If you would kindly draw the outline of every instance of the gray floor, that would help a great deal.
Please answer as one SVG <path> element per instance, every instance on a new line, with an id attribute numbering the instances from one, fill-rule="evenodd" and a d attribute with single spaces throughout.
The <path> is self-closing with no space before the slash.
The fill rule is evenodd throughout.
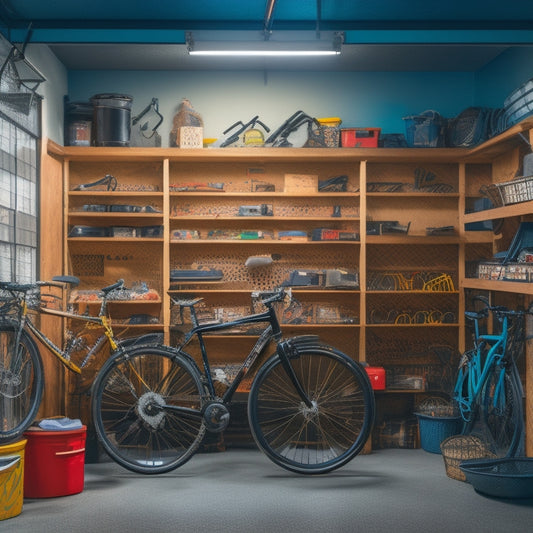
<path id="1" fill-rule="evenodd" d="M 470 484 L 447 478 L 442 457 L 420 450 L 382 450 L 358 457 L 345 467 L 328 475 L 316 477 L 301 476 L 284 471 L 254 449 L 232 449 L 221 453 L 198 454 L 179 470 L 160 476 L 143 476 L 128 472 L 110 461 L 85 465 L 85 486 L 82 493 L 61 498 L 24 500 L 22 514 L 0 523 L 1 533 L 94 532 L 130 533 L 189 532 L 274 532 L 278 533 L 347 532 L 449 532 L 460 533 L 533 531 L 533 502 L 491 499 L 476 493 Z"/>

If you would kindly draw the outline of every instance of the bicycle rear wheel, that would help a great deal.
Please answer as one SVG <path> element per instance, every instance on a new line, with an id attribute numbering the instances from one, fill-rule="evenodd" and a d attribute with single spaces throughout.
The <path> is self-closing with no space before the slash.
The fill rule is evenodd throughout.
<path id="1" fill-rule="evenodd" d="M 344 465 L 361 451 L 370 434 L 374 416 L 374 397 L 368 377 L 363 369 L 343 354 L 333 349 L 318 346 L 301 349 L 297 357 L 291 358 L 290 362 L 296 375 L 314 405 L 308 408 L 298 394 L 286 373 L 277 355 L 269 359 L 259 370 L 251 388 L 248 403 L 248 416 L 253 436 L 260 449 L 276 464 L 288 470 L 304 474 L 319 474 L 331 471 Z"/>
<path id="2" fill-rule="evenodd" d="M 163 347 L 145 346 L 114 355 L 104 364 L 93 385 L 92 414 L 96 432 L 106 452 L 120 465 L 132 471 L 144 474 L 158 474 L 170 471 L 184 464 L 194 453 L 203 439 L 206 429 L 201 413 L 203 398 L 203 387 L 198 369 L 187 359 L 177 352 Z"/>
<path id="3" fill-rule="evenodd" d="M 484 385 L 481 404 L 483 420 L 491 450 L 497 457 L 514 456 L 521 450 L 524 431 L 523 413 L 521 393 L 518 387 L 510 373 L 510 369 L 504 369 L 500 368 L 493 371 Z"/>
<path id="4" fill-rule="evenodd" d="M 41 401 L 44 383 L 43 367 L 38 349 L 31 337 L 23 330 L 17 346 L 17 337 L 19 332 L 17 324 L 1 323 L 0 328 L 0 443 L 8 442 L 17 438 L 29 427 L 37 414 Z"/>

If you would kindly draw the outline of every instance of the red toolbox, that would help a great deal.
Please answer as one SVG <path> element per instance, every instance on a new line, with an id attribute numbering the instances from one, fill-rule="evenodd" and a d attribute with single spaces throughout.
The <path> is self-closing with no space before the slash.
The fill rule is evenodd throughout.
<path id="1" fill-rule="evenodd" d="M 46 498 L 76 494 L 82 492 L 84 485 L 84 476 L 86 425 L 74 430 L 46 431 L 31 427 L 24 435 L 27 440 L 24 473 L 24 498 Z"/>
<path id="2" fill-rule="evenodd" d="M 378 142 L 381 128 L 341 128 L 341 147 L 378 147 Z"/>
<path id="3" fill-rule="evenodd" d="M 376 390 L 383 390 L 386 388 L 385 371 L 384 367 L 376 367 L 366 366 L 365 369 L 368 375 L 373 389 Z"/>

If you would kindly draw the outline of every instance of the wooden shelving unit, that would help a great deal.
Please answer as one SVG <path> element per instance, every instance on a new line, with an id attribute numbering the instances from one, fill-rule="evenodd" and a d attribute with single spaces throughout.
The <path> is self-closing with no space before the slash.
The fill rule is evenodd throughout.
<path id="1" fill-rule="evenodd" d="M 456 354 L 465 347 L 464 318 L 467 291 L 489 291 L 529 299 L 533 292 L 529 284 L 487 281 L 467 277 L 467 265 L 508 244 L 511 235 L 495 235 L 489 231 L 465 231 L 465 224 L 492 219 L 526 220 L 532 215 L 533 201 L 465 215 L 466 208 L 479 196 L 479 186 L 501 180 L 516 171 L 525 145 L 519 135 L 533 128 L 533 120 L 529 119 L 474 149 L 349 149 L 235 148 L 194 149 L 64 147 L 48 142 L 46 158 L 61 165 L 64 182 L 64 235 L 75 225 L 104 226 L 162 226 L 162 235 L 148 238 L 130 237 L 65 238 L 62 256 L 63 272 L 80 275 L 84 288 L 98 288 L 124 277 L 128 284 L 145 280 L 161 297 L 154 305 L 167 343 L 175 340 L 170 296 L 193 293 L 203 297 L 207 305 L 217 309 L 250 306 L 250 292 L 285 282 L 293 269 L 357 269 L 360 286 L 349 290 L 328 290 L 296 286 L 293 291 L 303 310 L 302 323 L 286 323 L 286 335 L 312 330 L 356 359 L 367 363 L 409 367 L 442 364 L 431 352 L 434 345 L 447 346 Z M 285 174 L 315 175 L 321 180 L 340 175 L 348 175 L 347 192 L 297 192 L 284 190 Z M 303 230 L 309 234 L 316 228 L 331 228 L 360 233 L 360 241 L 281 241 L 276 236 L 280 230 Z M 436 310 L 449 312 L 446 322 L 374 323 L 377 310 L 413 313 Z M 170 270 L 190 268 L 194 265 L 220 268 L 225 274 L 221 281 L 170 283 Z M 85 204 L 128 204 L 153 206 L 155 213 L 85 212 Z M 367 235 L 366 221 L 391 220 L 410 225 L 409 232 Z M 239 336 L 217 336 L 218 360 L 230 363 L 239 361 L 235 348 Z M 73 191 L 75 186 L 101 178 L 108 173 L 116 177 L 119 185 L 115 191 Z M 376 290 L 372 279 L 388 272 L 414 282 L 407 290 L 396 290 L 385 284 Z M 273 216 L 238 216 L 239 205 L 270 204 Z M 273 254 L 272 267 L 249 270 L 243 266 L 248 256 Z M 175 191 L 176 184 L 222 182 L 225 190 Z M 451 280 L 444 290 L 423 290 L 420 273 L 428 280 L 445 274 Z M 342 309 L 337 320 L 316 321 L 317 309 Z M 268 238 L 243 240 L 233 238 L 236 231 L 263 231 Z M 427 236 L 426 227 L 454 226 L 451 234 Z M 175 230 L 200 231 L 199 239 L 174 239 Z M 276 190 L 253 192 L 252 179 L 270 183 Z M 420 188 L 419 175 L 433 176 Z M 398 190 L 386 190 L 389 183 L 402 183 Z M 125 302 L 122 314 L 130 312 Z M 95 261 L 97 272 L 89 271 Z M 61 209 L 59 203 L 48 209 Z M 419 357 L 425 349 L 426 358 Z"/>

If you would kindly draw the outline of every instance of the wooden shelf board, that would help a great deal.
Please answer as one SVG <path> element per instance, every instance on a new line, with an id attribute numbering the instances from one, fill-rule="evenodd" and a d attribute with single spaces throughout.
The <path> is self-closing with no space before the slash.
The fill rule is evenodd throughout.
<path id="1" fill-rule="evenodd" d="M 384 234 L 380 235 L 366 235 L 366 240 L 367 244 L 383 245 L 396 244 L 420 244 L 424 245 L 433 244 L 437 245 L 442 244 L 457 244 L 460 242 L 460 238 L 457 234 L 450 236 L 435 236 L 404 234 L 399 235 L 393 234 Z"/>
<path id="2" fill-rule="evenodd" d="M 465 289 L 471 289 L 506 292 L 520 294 L 533 295 L 533 283 L 528 283 L 505 281 L 496 281 L 471 278 L 466 278 L 461 282 L 461 287 Z"/>
<path id="3" fill-rule="evenodd" d="M 289 197 L 294 198 L 356 198 L 360 197 L 360 192 L 318 192 L 308 193 L 272 192 L 251 192 L 201 191 L 171 191 L 168 193 L 172 197 L 178 197 L 182 199 L 189 197 L 221 197 L 225 198 L 230 197 L 263 198 L 274 198 L 278 197 L 285 198 Z"/>
<path id="4" fill-rule="evenodd" d="M 333 245 L 349 245 L 360 244 L 360 241 L 332 240 L 313 241 L 311 240 L 285 240 L 263 239 L 214 239 L 210 240 L 206 239 L 184 239 L 182 240 L 170 240 L 170 244 L 211 244 L 215 245 L 220 244 L 245 245 L 255 244 L 264 245 Z"/>
<path id="5" fill-rule="evenodd" d="M 385 295 L 389 294 L 398 295 L 425 295 L 429 296 L 442 295 L 458 295 L 460 291 L 436 291 L 414 290 L 367 290 L 366 293 L 370 295 Z"/>
<path id="6" fill-rule="evenodd" d="M 69 243 L 80 242 L 105 242 L 109 243 L 118 242 L 126 242 L 135 243 L 139 242 L 148 243 L 156 243 L 163 244 L 163 238 L 156 238 L 134 237 L 68 237 L 67 239 Z"/>
<path id="7" fill-rule="evenodd" d="M 369 198 L 385 198 L 393 200 L 396 199 L 415 198 L 419 198 L 424 197 L 424 198 L 447 199 L 456 199 L 460 197 L 459 193 L 443 193 L 421 192 L 411 191 L 413 192 L 367 192 L 366 195 Z"/>
<path id="8" fill-rule="evenodd" d="M 127 191 L 123 190 L 107 191 L 93 191 L 90 189 L 82 191 L 69 191 L 68 195 L 72 197 L 95 197 L 97 198 L 102 197 L 109 198 L 111 194 L 114 197 L 163 197 L 163 192 L 159 191 Z"/>
<path id="9" fill-rule="evenodd" d="M 189 216 L 171 216 L 169 217 L 171 221 L 208 221 L 212 223 L 215 221 L 235 221 L 244 222 L 247 224 L 253 223 L 255 221 L 296 221 L 301 223 L 319 221 L 328 221 L 332 222 L 343 221 L 359 221 L 361 217 L 349 217 L 345 216 L 341 217 L 300 217 L 278 216 L 222 216 L 193 215 Z"/>
<path id="10" fill-rule="evenodd" d="M 481 211 L 465 214 L 463 220 L 465 223 L 485 221 L 518 216 L 531 215 L 533 212 L 533 201 L 526 201 L 528 202 L 523 202 Z"/>
<path id="11" fill-rule="evenodd" d="M 375 328 L 379 329 L 388 328 L 444 328 L 442 327 L 451 328 L 449 327 L 455 328 L 460 325 L 456 323 L 434 323 L 412 324 L 377 324 L 369 323 L 364 325 L 367 328 Z"/>

